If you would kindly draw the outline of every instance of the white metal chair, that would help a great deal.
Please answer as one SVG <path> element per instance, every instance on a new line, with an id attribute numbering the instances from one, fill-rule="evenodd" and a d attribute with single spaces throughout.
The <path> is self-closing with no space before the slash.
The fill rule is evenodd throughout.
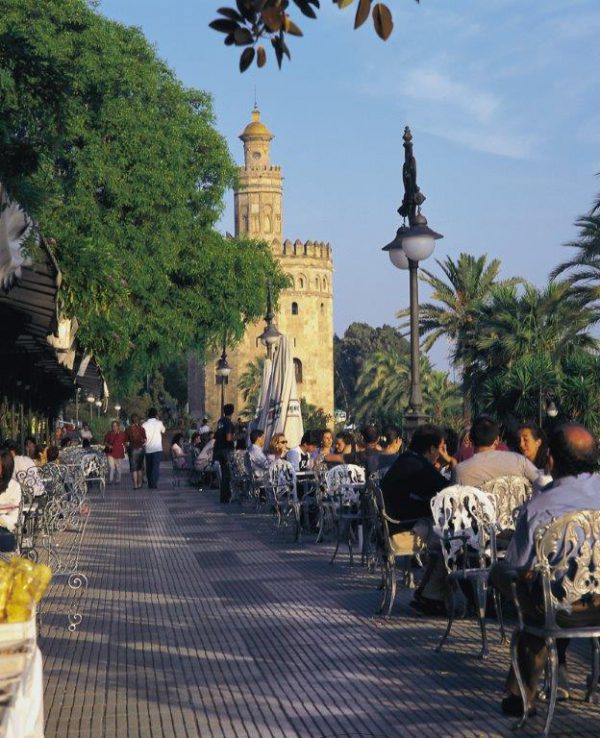
<path id="1" fill-rule="evenodd" d="M 327 498 L 331 503 L 334 523 L 336 530 L 336 546 L 330 562 L 333 564 L 338 552 L 340 543 L 342 539 L 348 546 L 351 566 L 353 562 L 353 545 L 356 540 L 354 530 L 355 525 L 358 534 L 360 530 L 362 515 L 360 508 L 360 492 L 366 482 L 364 469 L 356 465 L 337 465 L 328 471 L 325 478 L 326 482 Z"/>
<path id="2" fill-rule="evenodd" d="M 277 518 L 278 526 L 291 519 L 293 528 L 295 542 L 300 542 L 301 530 L 300 507 L 297 495 L 296 484 L 296 473 L 291 463 L 282 459 L 278 459 L 267 469 L 267 481 L 265 485 L 265 490 L 268 500 L 273 507 Z"/>
<path id="3" fill-rule="evenodd" d="M 528 480 L 520 476 L 510 475 L 491 480 L 481 486 L 481 490 L 488 494 L 495 506 L 497 530 L 501 532 L 514 531 L 518 515 L 522 506 L 528 501 L 532 494 L 532 485 Z"/>
<path id="4" fill-rule="evenodd" d="M 549 697 L 547 717 L 541 738 L 548 738 L 557 698 L 558 675 L 557 638 L 581 639 L 591 639 L 593 650 L 593 662 L 592 675 L 587 689 L 586 700 L 591 702 L 597 689 L 600 672 L 600 619 L 596 625 L 578 627 L 569 625 L 565 616 L 572 612 L 574 604 L 583 601 L 600 608 L 600 597 L 600 510 L 584 510 L 566 514 L 537 529 L 535 535 L 536 562 L 534 568 L 540 577 L 543 596 L 544 612 L 543 622 L 538 625 L 525 623 L 515 581 L 512 586 L 513 598 L 517 611 L 519 623 L 511 639 L 511 659 L 523 701 L 524 713 L 518 725 L 522 727 L 528 718 L 527 699 L 517 657 L 517 646 L 520 635 L 524 633 L 544 639 L 547 647 L 549 686 Z"/>
<path id="5" fill-rule="evenodd" d="M 482 642 L 480 658 L 485 658 L 489 653 L 485 622 L 488 578 L 491 564 L 495 561 L 495 537 L 496 513 L 493 502 L 487 494 L 476 488 L 468 486 L 454 485 L 439 492 L 431 501 L 434 531 L 440 538 L 442 553 L 452 591 L 448 599 L 448 622 L 446 630 L 436 650 L 440 652 L 449 635 L 455 615 L 455 596 L 460 581 L 470 582 L 473 588 Z M 499 595 L 495 605 L 499 608 Z"/>

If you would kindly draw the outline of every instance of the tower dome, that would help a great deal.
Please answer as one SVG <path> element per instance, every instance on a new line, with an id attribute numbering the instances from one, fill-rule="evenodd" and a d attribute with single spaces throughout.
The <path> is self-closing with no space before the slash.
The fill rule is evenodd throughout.
<path id="1" fill-rule="evenodd" d="M 252 112 L 252 120 L 244 129 L 239 138 L 245 143 L 252 140 L 265 140 L 269 141 L 273 139 L 273 136 L 267 127 L 260 119 L 260 111 L 255 107 Z"/>

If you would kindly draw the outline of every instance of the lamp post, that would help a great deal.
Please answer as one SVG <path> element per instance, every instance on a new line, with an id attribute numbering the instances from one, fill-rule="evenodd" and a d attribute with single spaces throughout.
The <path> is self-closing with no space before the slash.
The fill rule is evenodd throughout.
<path id="1" fill-rule="evenodd" d="M 95 400 L 95 397 L 91 394 L 90 394 L 86 397 L 86 401 L 89 403 L 90 409 L 90 421 L 92 420 L 93 416 L 93 408 Z"/>
<path id="2" fill-rule="evenodd" d="M 426 198 L 417 185 L 417 167 L 413 152 L 412 135 L 409 127 L 405 127 L 403 138 L 405 153 L 403 168 L 404 198 L 397 212 L 403 217 L 403 225 L 398 229 L 394 240 L 382 248 L 388 252 L 391 261 L 398 269 L 409 269 L 410 299 L 410 333 L 411 383 L 409 404 L 405 416 L 405 426 L 410 433 L 418 426 L 426 422 L 427 417 L 423 412 L 423 402 L 420 375 L 419 352 L 419 339 L 418 268 L 419 262 L 431 257 L 435 247 L 435 241 L 443 236 L 429 228 L 426 217 L 421 213 L 421 206 Z"/>
<path id="3" fill-rule="evenodd" d="M 220 377 L 221 387 L 221 417 L 224 413 L 225 395 L 225 384 L 227 379 L 231 372 L 231 368 L 227 362 L 226 349 L 226 333 L 223 340 L 223 348 L 221 357 L 218 361 L 217 365 L 216 374 Z"/>
<path id="4" fill-rule="evenodd" d="M 117 414 L 117 419 L 120 420 L 120 416 L 121 406 L 118 402 L 114 407 L 115 410 Z"/>
<path id="5" fill-rule="evenodd" d="M 271 282 L 268 282 L 267 289 L 267 311 L 264 318 L 266 326 L 262 333 L 260 334 L 259 339 L 266 347 L 267 351 L 267 357 L 271 360 L 274 347 L 278 344 L 282 334 L 277 329 L 273 323 L 274 315 L 272 303 L 272 286 Z"/>
<path id="6" fill-rule="evenodd" d="M 98 399 L 95 402 L 95 404 L 97 408 L 97 416 L 99 419 L 100 415 L 100 409 L 102 405 L 102 400 Z"/>

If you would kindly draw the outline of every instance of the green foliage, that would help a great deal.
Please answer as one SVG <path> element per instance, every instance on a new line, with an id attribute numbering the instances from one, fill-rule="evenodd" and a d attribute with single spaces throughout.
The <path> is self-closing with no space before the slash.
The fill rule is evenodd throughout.
<path id="1" fill-rule="evenodd" d="M 235 170 L 223 138 L 215 129 L 210 97 L 204 92 L 184 88 L 137 29 L 124 27 L 94 12 L 84 0 L 6 0 L 0 19 L 0 179 L 39 222 L 42 232 L 49 238 L 63 273 L 62 310 L 79 319 L 81 345 L 99 358 L 114 392 L 123 395 L 135 391 L 143 377 L 194 347 L 202 349 L 215 344 L 226 330 L 232 342 L 243 333 L 244 322 L 261 316 L 266 300 L 266 279 L 272 275 L 276 292 L 285 282 L 265 244 L 226 240 L 212 230 L 221 212 L 223 193 L 232 183 Z"/>
<path id="2" fill-rule="evenodd" d="M 249 363 L 244 371 L 240 376 L 238 383 L 238 387 L 245 403 L 245 406 L 240 414 L 243 419 L 250 419 L 254 418 L 258 403 L 259 396 L 261 388 L 265 359 L 264 357 L 258 357 L 257 359 Z"/>
<path id="3" fill-rule="evenodd" d="M 301 400 L 301 413 L 303 421 L 304 430 L 321 430 L 327 428 L 331 429 L 333 418 L 329 415 L 325 413 L 323 409 L 309 403 L 308 403 L 304 397 Z"/>
<path id="4" fill-rule="evenodd" d="M 357 388 L 358 378 L 361 372 L 363 363 L 366 358 L 377 352 L 390 352 L 401 358 L 407 356 L 409 351 L 409 345 L 398 330 L 388 325 L 374 328 L 365 323 L 352 323 L 347 329 L 342 338 L 334 337 L 335 398 L 335 407 L 344 409 L 351 417 L 354 413 L 359 399 Z"/>
<path id="5" fill-rule="evenodd" d="M 244 47 L 240 57 L 239 65 L 241 73 L 247 70 L 255 60 L 259 68 L 265 65 L 267 57 L 263 41 L 270 41 L 279 67 L 281 68 L 284 57 L 291 59 L 290 51 L 286 41 L 287 36 L 303 36 L 303 32 L 287 12 L 290 5 L 290 0 L 236 0 L 236 7 L 221 7 L 216 11 L 220 16 L 209 24 L 212 29 L 225 35 L 224 43 L 228 46 Z M 376 33 L 382 40 L 387 40 L 393 31 L 393 16 L 387 5 L 377 0 L 358 0 L 355 13 L 354 28 L 359 28 L 370 16 Z M 316 11 L 320 6 L 319 0 L 291 0 L 303 16 L 314 19 L 318 17 Z M 342 10 L 353 4 L 354 0 L 332 0 Z"/>

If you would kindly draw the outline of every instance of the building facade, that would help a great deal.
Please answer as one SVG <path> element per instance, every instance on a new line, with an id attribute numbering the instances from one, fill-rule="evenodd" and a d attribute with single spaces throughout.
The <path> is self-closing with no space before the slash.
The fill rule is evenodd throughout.
<path id="1" fill-rule="evenodd" d="M 240 136 L 244 149 L 244 164 L 239 170 L 239 184 L 234 194 L 235 236 L 265 241 L 271 245 L 273 254 L 292 281 L 292 286 L 281 292 L 275 322 L 279 331 L 287 336 L 294 359 L 299 397 L 333 416 L 333 264 L 330 244 L 317 241 L 284 240 L 282 169 L 270 163 L 270 149 L 273 136 L 260 118 L 259 110 L 254 109 L 251 121 Z M 226 402 L 234 402 L 237 414 L 241 412 L 245 404 L 238 388 L 239 378 L 256 359 L 267 354 L 258 337 L 264 329 L 264 321 L 249 326 L 242 342 L 227 350 L 228 362 L 232 369 L 225 390 Z M 221 386 L 215 373 L 217 357 L 212 357 L 203 368 L 195 367 L 196 382 L 204 388 L 200 393 L 198 411 L 193 407 L 190 396 L 191 412 L 198 417 L 204 411 L 213 422 L 220 413 Z"/>

